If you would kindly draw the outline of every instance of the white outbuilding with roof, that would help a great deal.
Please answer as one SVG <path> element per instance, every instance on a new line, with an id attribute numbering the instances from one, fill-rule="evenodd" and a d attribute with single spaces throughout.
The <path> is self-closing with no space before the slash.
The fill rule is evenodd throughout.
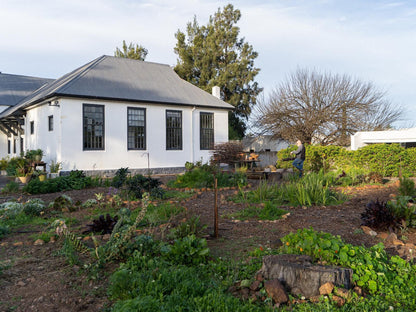
<path id="1" fill-rule="evenodd" d="M 408 129 L 393 130 L 377 131 L 360 131 L 351 136 L 351 150 L 356 150 L 361 147 L 371 144 L 375 144 L 386 143 L 388 144 L 393 143 L 398 143 L 405 147 L 416 147 L 416 128 L 410 128 Z"/>

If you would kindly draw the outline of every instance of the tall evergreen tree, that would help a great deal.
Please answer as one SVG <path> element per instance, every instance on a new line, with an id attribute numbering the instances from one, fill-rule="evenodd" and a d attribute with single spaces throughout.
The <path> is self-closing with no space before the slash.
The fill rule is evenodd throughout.
<path id="1" fill-rule="evenodd" d="M 229 4 L 222 9 L 218 9 L 214 16 L 211 16 L 206 26 L 199 26 L 195 16 L 193 21 L 187 24 L 187 35 L 179 30 L 175 35 L 177 42 L 174 52 L 179 56 L 175 70 L 179 76 L 206 91 L 211 92 L 213 86 L 219 86 L 221 90 L 221 99 L 232 105 L 236 108 L 229 116 L 229 139 L 243 138 L 246 127 L 246 122 L 256 101 L 256 97 L 262 90 L 254 79 L 261 69 L 254 67 L 254 61 L 259 54 L 254 51 L 252 46 L 239 37 L 240 28 L 235 25 L 241 17 L 241 12 Z"/>
<path id="2" fill-rule="evenodd" d="M 122 50 L 120 50 L 117 46 L 115 51 L 114 56 L 119 57 L 134 59 L 144 61 L 148 53 L 147 49 L 140 45 L 131 43 L 127 46 L 126 42 L 123 40 Z"/>

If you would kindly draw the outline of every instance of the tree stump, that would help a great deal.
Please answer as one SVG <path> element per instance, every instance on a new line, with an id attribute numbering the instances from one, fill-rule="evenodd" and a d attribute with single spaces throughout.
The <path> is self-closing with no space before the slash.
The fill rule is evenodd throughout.
<path id="1" fill-rule="evenodd" d="M 271 255 L 263 258 L 263 265 L 259 272 L 268 280 L 277 279 L 284 285 L 287 291 L 295 295 L 305 296 L 307 298 L 320 295 L 319 290 L 320 286 L 326 283 L 331 282 L 336 286 L 348 289 L 352 288 L 352 278 L 353 270 L 348 268 L 344 268 L 332 266 L 316 265 L 312 264 L 311 257 L 304 255 Z"/>

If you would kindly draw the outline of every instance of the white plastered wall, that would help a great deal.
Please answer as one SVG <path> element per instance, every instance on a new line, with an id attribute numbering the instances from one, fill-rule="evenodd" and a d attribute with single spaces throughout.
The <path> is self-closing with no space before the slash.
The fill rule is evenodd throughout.
<path id="1" fill-rule="evenodd" d="M 48 104 L 44 104 L 31 109 L 27 111 L 25 121 L 25 127 L 24 146 L 25 150 L 42 149 L 44 153 L 43 161 L 49 164 L 52 160 L 56 162 L 61 161 L 61 153 L 60 148 L 61 144 L 61 111 L 59 106 L 49 106 Z M 49 131 L 49 116 L 53 116 L 53 130 Z M 31 127 L 30 125 L 33 120 L 34 124 L 34 131 L 31 135 Z"/>
<path id="2" fill-rule="evenodd" d="M 119 103 L 91 100 L 59 99 L 60 107 L 51 107 L 46 105 L 30 110 L 27 115 L 26 131 L 30 131 L 30 119 L 35 120 L 35 135 L 30 136 L 30 140 L 27 140 L 27 149 L 42 148 L 45 152 L 44 160 L 50 162 L 51 159 L 62 162 L 63 170 L 115 170 L 125 166 L 133 169 L 160 168 L 183 167 L 186 161 L 194 162 L 200 160 L 207 162 L 211 156 L 210 151 L 200 150 L 199 145 L 199 115 L 201 111 L 214 113 L 214 127 L 215 143 L 226 142 L 228 138 L 228 114 L 227 110 L 203 109 L 181 106 L 170 106 L 153 104 Z M 83 104 L 104 105 L 105 133 L 105 150 L 89 151 L 83 151 L 82 116 L 82 110 Z M 138 107 L 146 109 L 146 128 L 147 150 L 127 150 L 127 107 Z M 182 111 L 183 149 L 171 151 L 166 150 L 166 139 L 165 118 L 167 109 Z M 48 117 L 53 111 L 55 126 L 53 133 L 48 133 L 47 123 Z M 44 125 L 37 120 L 44 120 Z"/>

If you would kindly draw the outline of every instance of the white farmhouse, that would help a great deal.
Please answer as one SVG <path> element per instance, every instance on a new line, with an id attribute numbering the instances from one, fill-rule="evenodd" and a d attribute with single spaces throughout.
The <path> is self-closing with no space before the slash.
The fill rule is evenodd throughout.
<path id="1" fill-rule="evenodd" d="M 207 162 L 214 144 L 228 141 L 228 113 L 233 107 L 216 97 L 181 79 L 170 66 L 161 64 L 107 56 L 102 56 L 54 81 L 44 80 L 44 84 L 17 103 L 8 103 L 9 108 L 0 113 L 0 157 L 20 155 L 21 151 L 41 148 L 45 152 L 44 161 L 48 163 L 53 160 L 62 163 L 62 171 L 83 170 L 88 173 L 116 170 L 123 167 L 140 172 L 150 169 L 154 173 L 182 170 L 186 161 L 193 162 L 201 160 Z M 0 90 L 8 88 L 0 84 Z"/>

